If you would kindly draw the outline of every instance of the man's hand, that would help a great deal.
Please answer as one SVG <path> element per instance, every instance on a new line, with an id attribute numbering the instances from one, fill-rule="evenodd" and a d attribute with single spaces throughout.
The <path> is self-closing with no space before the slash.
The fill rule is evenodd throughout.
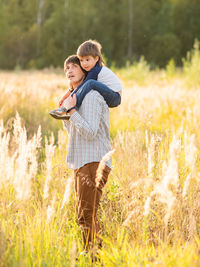
<path id="1" fill-rule="evenodd" d="M 59 102 L 59 109 L 61 107 L 65 99 L 61 99 Z"/>
<path id="2" fill-rule="evenodd" d="M 65 100 L 66 99 L 70 96 L 71 93 L 69 89 L 61 99 L 59 102 L 59 108 L 60 108 Z"/>
<path id="3" fill-rule="evenodd" d="M 63 105 L 67 110 L 71 108 L 76 106 L 77 98 L 76 99 L 76 94 L 73 94 L 73 96 L 71 96 L 64 100 Z M 75 109 L 74 109 L 70 111 L 70 115 L 74 113 L 75 111 Z"/>

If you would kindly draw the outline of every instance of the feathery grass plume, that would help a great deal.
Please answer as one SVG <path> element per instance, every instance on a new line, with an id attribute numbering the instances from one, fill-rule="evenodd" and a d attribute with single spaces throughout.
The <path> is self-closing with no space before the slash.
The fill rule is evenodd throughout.
<path id="1" fill-rule="evenodd" d="M 145 130 L 145 142 L 147 149 L 149 145 L 149 139 L 148 132 L 149 131 Z"/>
<path id="2" fill-rule="evenodd" d="M 106 165 L 105 163 L 109 160 L 110 160 L 112 155 L 115 151 L 114 149 L 110 151 L 106 154 L 104 156 L 100 162 L 100 163 L 97 170 L 96 175 L 95 184 L 96 182 L 96 187 L 100 187 L 99 186 L 102 181 L 102 173 L 104 169 L 104 168 Z"/>
<path id="3" fill-rule="evenodd" d="M 192 175 L 190 174 L 192 173 L 189 173 L 186 178 L 184 182 L 183 190 L 182 192 L 182 196 L 184 199 L 187 193 L 187 189 L 188 190 Z"/>
<path id="4" fill-rule="evenodd" d="M 156 185 L 152 194 L 150 195 L 153 196 L 155 194 L 157 194 L 157 199 L 162 203 L 166 204 L 166 210 L 164 218 L 165 227 L 166 225 L 167 227 L 168 221 L 172 213 L 173 209 L 176 199 L 173 194 L 172 191 L 167 188 L 163 187 L 162 184 L 158 184 L 160 185 Z"/>
<path id="5" fill-rule="evenodd" d="M 196 233 L 197 227 L 197 225 L 195 217 L 193 214 L 192 210 L 191 209 L 189 216 L 188 232 L 188 239 L 191 240 L 193 239 Z"/>
<path id="6" fill-rule="evenodd" d="M 62 130 L 59 130 L 58 133 L 58 149 L 61 150 L 62 150 L 63 147 L 65 149 L 66 148 L 66 144 L 68 136 L 67 137 L 66 131 Z"/>
<path id="7" fill-rule="evenodd" d="M 129 188 L 132 192 L 132 197 L 131 201 L 129 201 L 128 207 L 130 207 L 132 206 L 131 210 L 134 209 L 138 209 L 138 214 L 142 215 L 141 197 L 141 192 L 142 190 L 142 194 L 145 196 L 147 195 L 154 182 L 155 182 L 153 178 L 146 177 L 148 178 L 141 178 L 137 181 L 136 182 L 132 182 L 129 184 Z M 143 215 L 146 216 L 148 215 L 148 205 L 150 209 L 150 205 L 151 197 L 148 197 L 146 201 L 145 200 L 144 208 L 145 212 L 143 212 Z M 130 218 L 131 211 L 127 218 L 131 219 L 132 215 Z M 136 193 L 136 192 L 138 193 L 138 198 Z M 135 213 L 131 214 L 134 215 L 134 214 Z M 135 191 L 132 191 L 133 190 Z"/>
<path id="8" fill-rule="evenodd" d="M 74 240 L 71 245 L 70 254 L 70 267 L 75 267 L 76 263 L 76 243 Z"/>
<path id="9" fill-rule="evenodd" d="M 155 195 L 160 202 L 166 204 L 166 210 L 164 218 L 165 227 L 167 232 L 167 224 L 173 210 L 174 202 L 175 204 L 176 199 L 174 196 L 172 191 L 170 190 L 169 185 L 173 185 L 176 189 L 178 185 L 178 164 L 176 159 L 177 155 L 180 150 L 180 140 L 179 140 L 174 136 L 172 141 L 170 145 L 169 154 L 170 157 L 168 165 L 164 163 L 162 180 L 158 183 L 154 185 L 154 188 L 150 195 L 150 198 L 147 198 L 144 208 L 144 214 L 147 216 L 149 213 L 149 207 L 151 198 Z"/>
<path id="10" fill-rule="evenodd" d="M 47 213 L 47 223 L 48 223 L 52 220 L 53 216 L 55 213 L 55 206 L 56 194 L 55 192 L 51 201 L 51 203 L 52 204 L 48 205 L 47 209 L 46 213 L 47 211 L 46 215 Z"/>
<path id="11" fill-rule="evenodd" d="M 151 197 L 148 197 L 145 202 L 144 209 L 144 213 L 143 214 L 145 217 L 149 215 L 150 207 Z"/>
<path id="12" fill-rule="evenodd" d="M 69 202 L 71 187 L 73 180 L 73 176 L 72 176 L 68 178 L 66 182 L 65 192 L 64 195 L 62 204 L 61 209 L 63 209 L 64 205 L 65 205 Z"/>
<path id="13" fill-rule="evenodd" d="M 182 194 L 183 198 L 186 196 L 188 188 L 189 188 L 190 182 L 192 178 L 192 175 L 195 169 L 196 160 L 197 150 L 196 146 L 195 145 L 195 135 L 188 136 L 187 132 L 185 130 L 184 135 L 184 141 L 185 159 L 186 165 L 190 168 L 191 172 L 187 175 L 186 180 L 185 178 Z"/>
<path id="14" fill-rule="evenodd" d="M 170 184 L 174 185 L 176 188 L 178 185 L 178 169 L 177 156 L 180 151 L 181 145 L 180 140 L 176 139 L 176 138 L 174 135 L 172 142 L 171 141 L 169 152 L 169 157 L 170 155 L 168 166 L 165 162 L 164 165 L 164 169 L 163 167 L 164 173 L 161 183 L 163 187 L 163 188 L 167 189 Z"/>
<path id="15" fill-rule="evenodd" d="M 45 136 L 45 152 L 46 158 L 45 162 L 46 168 L 46 177 L 44 187 L 43 195 L 44 199 L 47 199 L 49 195 L 49 186 L 52 176 L 52 159 L 55 153 L 55 148 L 56 148 L 54 144 L 54 139 L 53 132 L 50 139 L 50 143 L 48 143 L 48 140 Z"/>
<path id="16" fill-rule="evenodd" d="M 181 140 L 177 138 L 177 137 L 174 133 L 172 140 L 170 144 L 169 150 L 170 158 L 176 158 L 179 152 L 180 152 L 181 146 Z"/>
<path id="17" fill-rule="evenodd" d="M 181 147 L 181 141 L 174 136 L 173 135 L 173 139 L 170 145 L 169 153 L 170 159 L 169 157 L 169 162 L 165 173 L 162 179 L 162 183 L 165 188 L 168 188 L 169 184 L 171 184 L 175 186 L 176 188 L 178 185 L 178 169 L 177 156 L 180 151 Z"/>
<path id="18" fill-rule="evenodd" d="M 184 144 L 185 156 L 185 160 L 187 165 L 191 170 L 193 172 L 195 168 L 196 158 L 197 149 L 195 145 L 195 135 L 193 134 L 190 136 L 189 137 L 186 131 L 184 133 Z"/>
<path id="19" fill-rule="evenodd" d="M 138 181 L 134 182 L 130 182 L 129 186 L 132 191 L 135 187 L 136 189 L 140 186 L 143 186 L 144 189 L 146 189 L 150 186 L 151 186 L 154 181 L 152 178 L 146 178 L 148 179 L 142 178 L 141 177 Z"/>
<path id="20" fill-rule="evenodd" d="M 152 135 L 151 136 L 150 144 L 148 146 L 148 176 L 151 177 L 153 176 L 153 171 L 155 163 L 154 162 L 155 143 L 155 137 L 156 136 Z M 149 143 L 149 141 L 147 142 Z"/>
<path id="21" fill-rule="evenodd" d="M 128 226 L 129 222 L 132 218 L 136 212 L 135 210 L 132 210 L 129 214 L 125 221 L 123 222 L 123 226 Z"/>
<path id="22" fill-rule="evenodd" d="M 1 172 L 0 177 L 0 186 L 3 182 L 5 184 L 9 182 L 14 175 L 14 159 L 15 153 L 11 158 L 9 152 L 10 134 L 5 131 L 3 123 L 3 120 L 1 120 L 0 123 L 0 152 L 1 150 L 0 157 L 0 168 Z"/>
<path id="23" fill-rule="evenodd" d="M 136 182 L 132 182 L 129 184 L 129 188 L 132 196 L 129 200 L 127 204 L 127 208 L 131 211 L 129 212 L 127 218 L 123 224 L 127 226 L 129 221 L 132 219 L 133 222 L 134 220 L 133 216 L 134 217 L 139 218 L 139 216 L 142 216 L 142 213 L 145 217 L 143 210 L 141 198 L 142 196 L 146 196 L 148 193 L 151 187 L 154 182 L 154 180 L 148 177 L 147 179 L 143 178 L 141 178 L 137 181 Z M 147 205 L 150 205 L 150 201 L 151 199 L 152 198 L 148 197 L 149 199 L 146 200 L 144 209 L 146 210 L 145 215 L 147 212 Z M 147 200 L 148 200 L 149 204 L 147 204 Z M 142 195 L 141 197 L 141 193 L 142 191 Z"/>
<path id="24" fill-rule="evenodd" d="M 16 157 L 14 165 L 15 165 L 15 177 L 13 182 L 17 195 L 15 196 L 19 199 L 24 199 L 24 200 L 30 197 L 31 189 L 31 179 L 36 176 L 37 172 L 38 165 L 37 158 L 37 149 L 40 145 L 41 139 L 41 131 L 39 127 L 38 132 L 36 135 L 35 134 L 31 140 L 27 140 L 27 136 L 26 129 L 21 127 L 21 120 L 18 113 L 16 114 L 16 118 L 14 121 L 14 131 L 13 129 L 14 137 L 14 141 L 16 145 Z"/>

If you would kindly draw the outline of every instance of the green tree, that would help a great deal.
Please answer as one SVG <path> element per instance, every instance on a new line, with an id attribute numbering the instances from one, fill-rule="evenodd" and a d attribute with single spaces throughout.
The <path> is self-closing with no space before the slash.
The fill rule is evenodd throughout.
<path id="1" fill-rule="evenodd" d="M 102 45 L 102 51 L 106 58 L 108 65 L 114 64 L 120 66 L 124 65 L 127 61 L 132 62 L 139 59 L 142 55 L 149 61 L 157 65 L 162 66 L 172 57 L 178 62 L 180 62 L 181 57 L 185 56 L 186 52 L 192 48 L 195 38 L 200 39 L 200 4 L 199 0 L 117 0 L 103 0 L 99 1 L 89 0 L 82 1 L 62 0 L 57 1 L 51 0 L 0 0 L 0 68 L 13 68 L 19 64 L 22 68 L 33 67 L 42 68 L 50 65 L 57 66 L 62 66 L 65 58 L 70 54 L 75 53 L 80 43 L 90 38 L 98 40 Z"/>
<path id="2" fill-rule="evenodd" d="M 174 15 L 174 31 L 180 40 L 182 45 L 181 46 L 181 57 L 185 57 L 187 52 L 188 51 L 192 49 L 194 42 L 195 38 L 200 39 L 200 30 L 199 32 L 200 26 L 200 1 L 198 0 L 176 0 L 176 3 Z"/>
<path id="3" fill-rule="evenodd" d="M 169 61 L 169 60 L 173 58 L 176 62 L 179 60 L 180 56 L 180 52 L 181 44 L 177 36 L 172 33 L 165 33 L 167 34 L 159 35 L 155 35 L 152 39 L 149 46 L 148 57 L 149 61 L 161 67 L 165 67 Z"/>
<path id="4" fill-rule="evenodd" d="M 4 48 L 4 42 L 6 34 L 6 33 L 8 30 L 8 14 L 7 14 L 5 5 L 3 1 L 4 0 L 0 0 L 0 31 L 0 68 L 4 67 L 5 63 Z"/>

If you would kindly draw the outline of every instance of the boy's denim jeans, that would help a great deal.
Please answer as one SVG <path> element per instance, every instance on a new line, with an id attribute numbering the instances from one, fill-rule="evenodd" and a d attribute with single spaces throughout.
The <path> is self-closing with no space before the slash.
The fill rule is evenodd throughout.
<path id="1" fill-rule="evenodd" d="M 92 90 L 95 90 L 101 94 L 106 102 L 108 106 L 108 107 L 112 108 L 113 107 L 117 107 L 121 102 L 121 97 L 119 93 L 117 92 L 115 92 L 108 87 L 102 83 L 92 79 L 90 80 L 89 80 L 85 83 L 83 85 L 78 91 L 76 94 L 77 98 L 77 102 L 76 106 L 78 109 L 81 105 L 83 100 L 87 93 L 88 93 Z M 73 93 L 72 94 L 73 96 Z"/>

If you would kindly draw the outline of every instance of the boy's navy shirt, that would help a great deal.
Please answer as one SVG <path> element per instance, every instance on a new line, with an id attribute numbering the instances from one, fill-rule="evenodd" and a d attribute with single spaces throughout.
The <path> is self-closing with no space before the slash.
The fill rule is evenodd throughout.
<path id="1" fill-rule="evenodd" d="M 77 92 L 81 86 L 89 80 L 91 79 L 96 80 L 97 80 L 98 76 L 98 75 L 100 72 L 102 68 L 103 67 L 98 64 L 100 63 L 96 63 L 96 64 L 88 73 L 85 79 L 74 91 L 71 95 L 73 96 L 73 94 Z"/>

